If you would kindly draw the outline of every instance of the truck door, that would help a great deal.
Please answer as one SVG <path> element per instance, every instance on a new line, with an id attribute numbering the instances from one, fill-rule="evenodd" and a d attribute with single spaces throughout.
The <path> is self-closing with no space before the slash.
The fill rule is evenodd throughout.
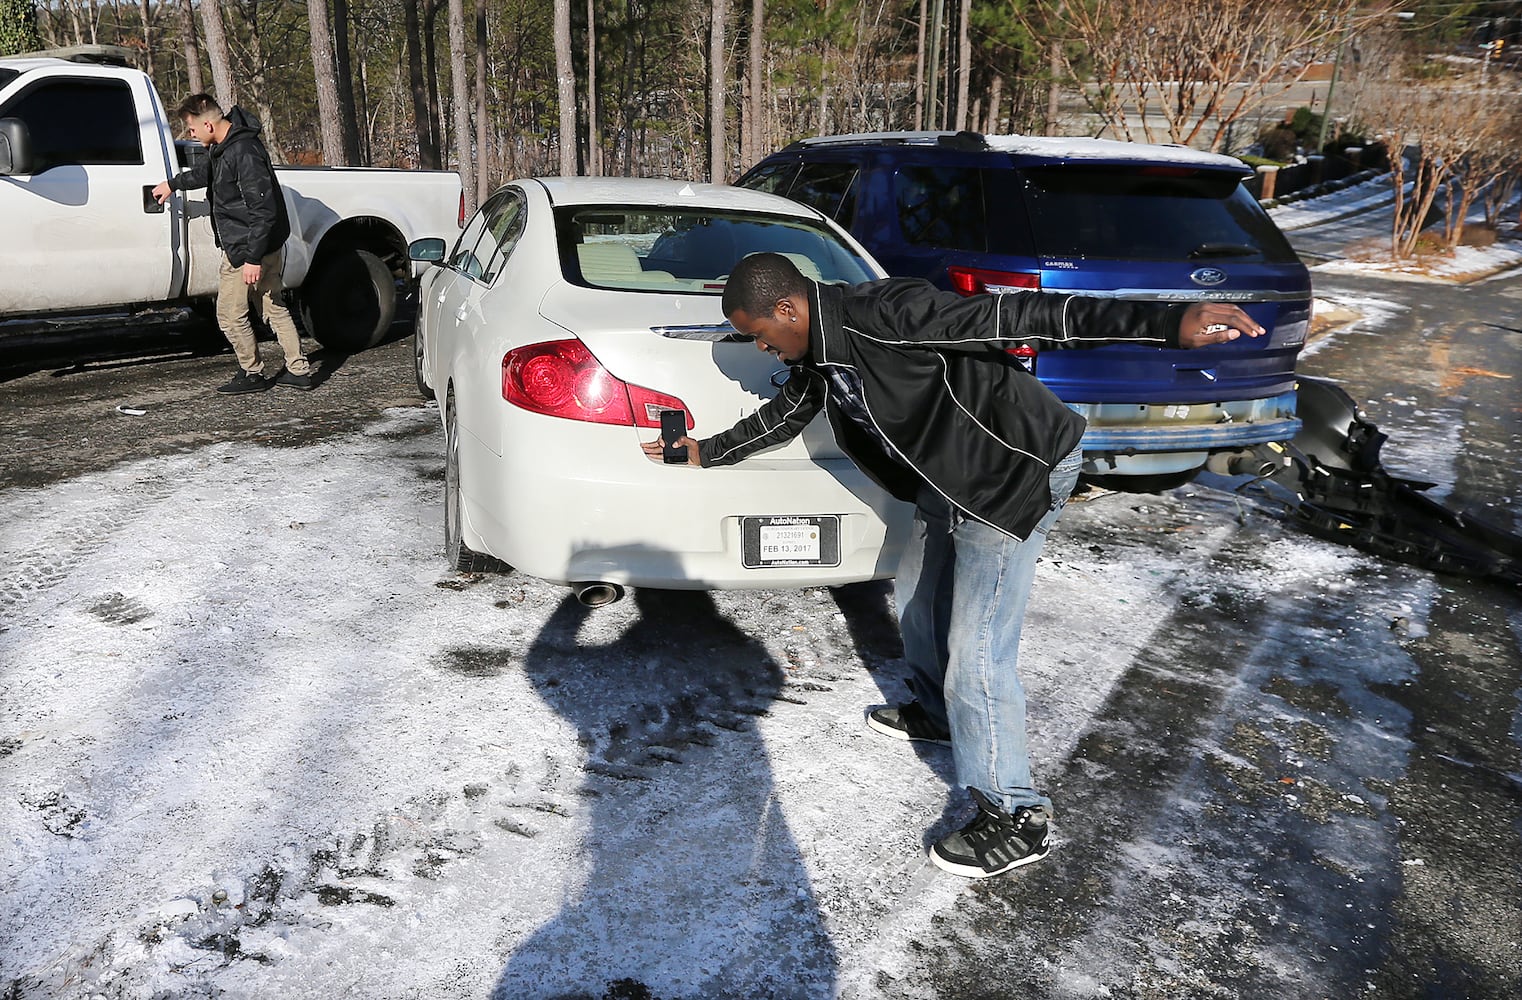
<path id="1" fill-rule="evenodd" d="M 23 86 L 0 105 L 0 117 L 19 118 L 30 130 L 36 159 L 31 174 L 0 177 L 0 213 L 7 235 L 0 245 L 0 313 L 55 311 L 164 300 L 176 294 L 178 249 L 172 213 L 155 204 L 145 191 L 163 179 L 164 154 L 154 102 L 143 80 L 135 84 L 124 77 L 71 75 L 65 72 Z"/>

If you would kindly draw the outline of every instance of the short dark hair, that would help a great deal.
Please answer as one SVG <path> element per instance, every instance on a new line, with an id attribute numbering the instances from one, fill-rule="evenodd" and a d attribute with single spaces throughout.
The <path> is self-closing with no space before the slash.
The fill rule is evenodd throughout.
<path id="1" fill-rule="evenodd" d="M 208 94 L 198 93 L 189 96 L 180 104 L 177 110 L 178 117 L 182 119 L 197 119 L 210 116 L 222 118 L 223 112 L 215 98 Z"/>
<path id="2" fill-rule="evenodd" d="M 777 302 L 794 295 L 807 295 L 809 282 L 788 257 L 772 252 L 762 252 L 748 255 L 735 265 L 725 284 L 721 306 L 726 317 L 742 309 L 749 317 L 765 319 L 773 316 Z"/>

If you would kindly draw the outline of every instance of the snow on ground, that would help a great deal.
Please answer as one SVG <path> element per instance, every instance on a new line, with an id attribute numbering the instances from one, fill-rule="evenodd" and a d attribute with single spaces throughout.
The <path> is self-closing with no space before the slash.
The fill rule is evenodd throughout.
<path id="1" fill-rule="evenodd" d="M 224 444 L 0 497 L 0 760 L 0 927 L 0 983 L 20 983 L 16 996 L 443 997 L 600 995 L 617 979 L 636 979 L 660 997 L 878 995 L 879 973 L 894 975 L 917 961 L 912 947 L 971 888 L 925 863 L 925 834 L 960 821 L 960 800 L 948 807 L 949 754 L 916 752 L 865 730 L 862 708 L 902 697 L 892 621 L 882 592 L 837 599 L 825 591 L 679 594 L 638 590 L 618 605 L 588 613 L 558 588 L 513 575 L 480 577 L 444 572 L 438 552 L 440 437 L 432 410 L 397 410 L 363 433 L 289 451 Z M 1201 574 L 1237 573 L 1236 590 L 1277 592 L 1344 576 L 1357 555 L 1289 536 L 1257 566 L 1234 571 L 1202 557 L 1237 531 L 1233 507 L 1196 514 L 1186 555 L 1140 546 L 1102 554 L 1058 530 L 1041 567 L 1024 654 L 1037 772 L 1052 773 L 1175 603 L 1204 599 Z M 1152 521 L 1145 508 L 1076 502 L 1068 521 L 1095 524 Z"/>
<path id="2" fill-rule="evenodd" d="M 1337 338 L 1340 333 L 1359 331 L 1375 331 L 1387 325 L 1409 309 L 1406 305 L 1379 296 L 1338 293 L 1334 294 L 1323 291 L 1313 302 L 1313 315 L 1331 317 L 1336 326 L 1328 334 L 1309 340 L 1298 356 L 1302 359 L 1312 356 Z"/>
<path id="3" fill-rule="evenodd" d="M 1384 174 L 1347 188 L 1311 199 L 1274 206 L 1267 210 L 1280 229 L 1287 232 L 1325 223 L 1351 214 L 1374 209 L 1393 202 L 1390 175 Z"/>
<path id="4" fill-rule="evenodd" d="M 1459 281 L 1491 276 L 1522 267 L 1522 242 L 1497 242 L 1487 247 L 1461 246 L 1454 248 L 1451 254 L 1438 255 L 1426 254 L 1403 260 L 1382 259 L 1368 260 L 1346 259 L 1329 261 L 1314 268 L 1318 273 L 1376 275 L 1393 279 L 1417 281 Z"/>

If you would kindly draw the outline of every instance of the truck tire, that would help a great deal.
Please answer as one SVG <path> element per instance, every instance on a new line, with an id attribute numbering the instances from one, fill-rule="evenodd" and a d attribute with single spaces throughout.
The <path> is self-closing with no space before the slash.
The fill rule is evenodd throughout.
<path id="1" fill-rule="evenodd" d="M 309 333 L 326 347 L 346 353 L 363 351 L 378 344 L 389 329 L 395 316 L 396 288 L 393 273 L 380 258 L 366 250 L 350 247 L 325 256 L 303 284 L 301 294 L 302 317 Z"/>

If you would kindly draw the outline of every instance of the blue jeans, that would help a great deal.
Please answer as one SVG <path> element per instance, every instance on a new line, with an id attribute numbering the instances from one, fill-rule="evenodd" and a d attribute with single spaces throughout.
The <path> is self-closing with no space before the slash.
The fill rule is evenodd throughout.
<path id="1" fill-rule="evenodd" d="M 1033 787 L 1027 743 L 1025 696 L 1017 668 L 1019 640 L 1037 561 L 1047 536 L 1077 482 L 1082 452 L 1076 449 L 1056 465 L 1049 476 L 1053 506 L 1025 541 L 955 512 L 945 498 L 927 485 L 918 499 L 913 535 L 897 571 L 896 595 L 911 690 L 932 721 L 946 726 L 950 733 L 958 784 L 976 789 L 1009 811 L 1025 806 L 1041 806 L 1050 813 L 1052 802 Z"/>

